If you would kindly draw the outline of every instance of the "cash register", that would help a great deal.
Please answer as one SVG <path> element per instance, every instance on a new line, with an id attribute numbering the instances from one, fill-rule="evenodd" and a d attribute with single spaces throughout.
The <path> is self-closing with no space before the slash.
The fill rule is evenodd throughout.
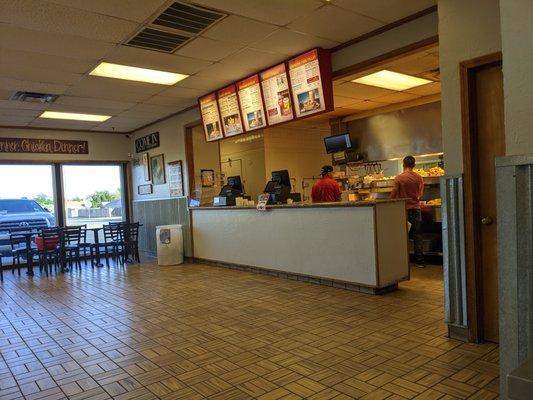
<path id="1" fill-rule="evenodd" d="M 227 184 L 223 186 L 218 196 L 214 197 L 213 202 L 213 206 L 234 206 L 236 203 L 236 197 L 241 196 L 243 192 L 243 188 L 240 176 L 234 176 L 232 177 L 228 177 Z"/>
<path id="2" fill-rule="evenodd" d="M 272 180 L 268 182 L 264 190 L 264 193 L 269 193 L 270 195 L 269 199 L 267 204 L 283 204 L 287 203 L 287 199 L 291 196 L 291 185 L 288 170 L 283 170 L 279 171 L 272 171 Z"/>

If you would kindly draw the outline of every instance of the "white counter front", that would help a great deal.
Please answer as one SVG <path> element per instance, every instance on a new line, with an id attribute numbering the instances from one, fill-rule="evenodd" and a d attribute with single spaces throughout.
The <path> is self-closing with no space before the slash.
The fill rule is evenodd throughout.
<path id="1" fill-rule="evenodd" d="M 299 205 L 273 207 L 263 213 L 253 208 L 239 207 L 191 209 L 194 257 L 198 259 L 241 266 L 247 266 L 350 283 L 372 288 L 382 288 L 391 286 L 409 277 L 405 202 L 401 201 L 375 201 L 377 202 L 324 204 L 318 205 Z"/>

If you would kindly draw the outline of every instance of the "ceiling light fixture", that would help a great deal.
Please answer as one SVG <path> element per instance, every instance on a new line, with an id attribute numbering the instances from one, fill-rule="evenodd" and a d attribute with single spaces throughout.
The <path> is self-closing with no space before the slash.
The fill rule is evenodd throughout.
<path id="1" fill-rule="evenodd" d="M 410 89 L 414 87 L 420 86 L 433 82 L 429 80 L 387 70 L 382 70 L 353 80 L 351 82 L 399 91 Z"/>
<path id="2" fill-rule="evenodd" d="M 63 112 L 45 111 L 39 116 L 40 118 L 55 119 L 76 120 L 81 121 L 85 121 L 102 122 L 108 120 L 111 116 L 102 115 L 86 114 L 77 113 Z"/>
<path id="3" fill-rule="evenodd" d="M 101 62 L 97 67 L 90 72 L 90 75 L 104 77 L 135 81 L 167 85 L 172 85 L 188 77 L 189 75 L 182 74 L 150 69 L 129 66 L 104 62 Z"/>

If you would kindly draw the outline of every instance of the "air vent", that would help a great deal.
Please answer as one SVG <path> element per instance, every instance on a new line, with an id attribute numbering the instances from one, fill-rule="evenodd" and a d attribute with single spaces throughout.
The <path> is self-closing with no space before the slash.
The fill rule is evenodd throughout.
<path id="1" fill-rule="evenodd" d="M 171 53 L 177 49 L 181 45 L 191 38 L 189 37 L 171 32 L 163 31 L 151 28 L 144 28 L 126 44 L 131 46 L 166 52 Z"/>
<path id="2" fill-rule="evenodd" d="M 51 103 L 55 101 L 58 97 L 58 95 L 41 93 L 34 92 L 18 91 L 11 96 L 10 100 L 21 101 L 35 103 Z"/>
<path id="3" fill-rule="evenodd" d="M 153 24 L 162 26 L 194 34 L 198 34 L 225 16 L 225 14 L 220 13 L 200 7 L 174 2 L 171 6 L 166 9 L 162 14 L 153 21 Z"/>
<path id="4" fill-rule="evenodd" d="M 173 2 L 163 13 L 155 17 L 151 24 L 147 25 L 124 45 L 144 48 L 162 52 L 173 53 L 181 46 L 198 35 L 218 21 L 228 15 L 201 7 L 177 2 Z"/>

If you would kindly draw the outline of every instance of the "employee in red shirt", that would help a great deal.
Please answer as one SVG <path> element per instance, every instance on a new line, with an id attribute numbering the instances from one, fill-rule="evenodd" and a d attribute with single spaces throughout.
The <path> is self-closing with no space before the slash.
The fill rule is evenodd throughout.
<path id="1" fill-rule="evenodd" d="M 321 171 L 322 178 L 315 183 L 312 189 L 311 197 L 314 203 L 323 202 L 336 202 L 340 201 L 341 197 L 341 191 L 337 182 L 332 177 L 333 167 L 328 165 L 321 168 L 323 169 Z"/>
<path id="2" fill-rule="evenodd" d="M 420 200 L 423 194 L 424 188 L 424 181 L 420 175 L 413 171 L 415 164 L 415 158 L 412 156 L 408 156 L 403 159 L 403 173 L 397 176 L 394 180 L 394 187 L 390 198 L 402 198 L 407 199 L 406 204 L 408 215 L 408 220 L 411 225 L 410 233 L 412 234 L 414 241 L 415 262 L 417 267 L 424 267 L 423 241 L 422 230 L 422 218 L 420 204 Z"/>

